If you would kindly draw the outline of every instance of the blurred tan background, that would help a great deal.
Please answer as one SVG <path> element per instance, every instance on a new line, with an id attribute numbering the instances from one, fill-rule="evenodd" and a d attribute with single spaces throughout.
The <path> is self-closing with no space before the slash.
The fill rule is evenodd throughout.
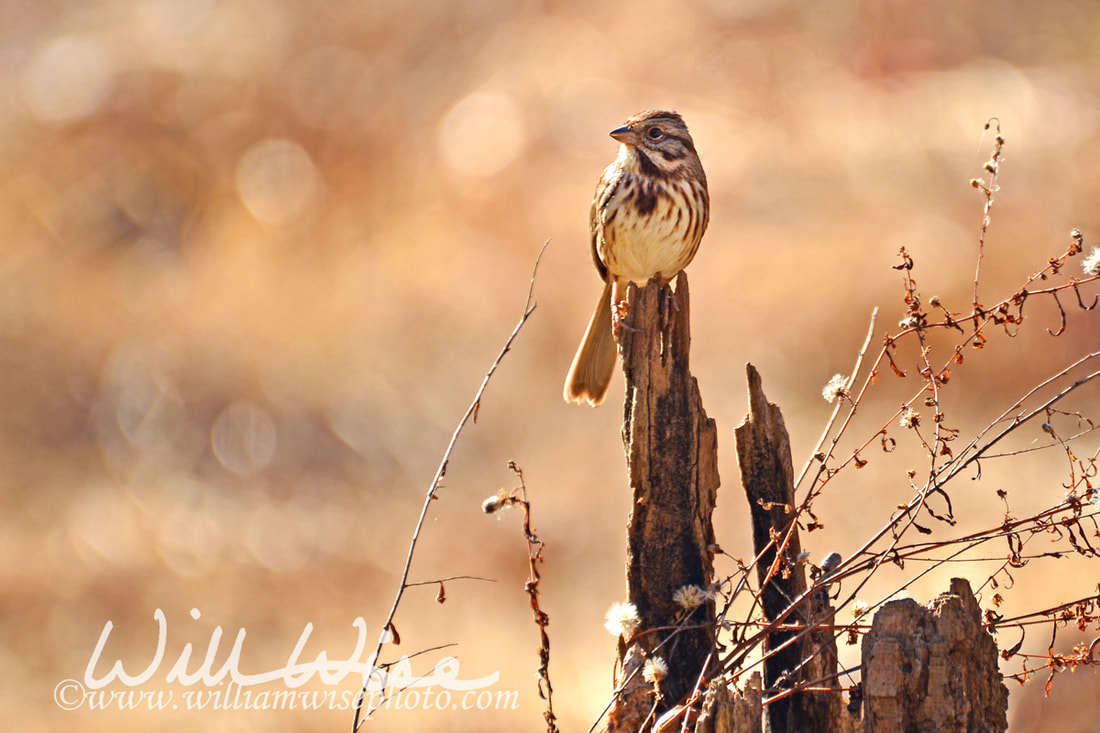
<path id="1" fill-rule="evenodd" d="M 992 147 L 984 122 L 997 115 L 1007 142 L 982 285 L 987 304 L 1011 293 L 1082 229 L 1091 248 L 1100 230 L 1100 6 L 1089 2 L 540 2 L 107 1 L 0 4 L 0 502 L 2 717 L 19 730 L 333 731 L 351 727 L 348 711 L 61 711 L 52 696 L 61 679 L 80 679 L 105 622 L 115 625 L 97 673 L 119 658 L 131 674 L 147 667 L 157 645 L 156 608 L 168 617 L 166 658 L 145 690 L 184 689 L 163 680 L 188 642 L 196 669 L 217 626 L 224 632 L 215 670 L 243 627 L 242 672 L 282 667 L 307 623 L 314 627 L 302 659 L 350 657 L 361 615 L 372 643 L 388 609 L 422 497 L 452 429 L 521 311 L 538 247 L 551 238 L 534 288 L 538 305 L 457 448 L 413 566 L 414 580 L 469 573 L 498 580 L 448 582 L 443 606 L 431 586 L 410 591 L 398 620 L 403 652 L 456 643 L 413 660 L 420 672 L 453 653 L 465 679 L 501 673 L 493 691 L 518 691 L 518 708 L 502 711 L 380 711 L 375 730 L 538 730 L 542 724 L 535 680 L 537 635 L 524 593 L 526 558 L 518 514 L 483 517 L 479 502 L 513 481 L 507 460 L 523 466 L 545 555 L 542 607 L 551 615 L 551 673 L 562 730 L 586 731 L 609 697 L 614 641 L 602 627 L 604 610 L 623 597 L 623 542 L 628 503 L 620 438 L 621 377 L 598 411 L 561 403 L 561 381 L 601 287 L 590 261 L 586 218 L 595 181 L 617 149 L 606 133 L 642 108 L 671 107 L 685 115 L 710 178 L 713 219 L 691 273 L 694 372 L 721 433 L 718 539 L 732 556 L 751 555 L 730 432 L 744 413 L 743 363 L 753 361 L 786 414 L 798 465 L 808 456 L 830 410 L 819 391 L 834 373 L 849 371 L 873 306 L 882 306 L 875 344 L 903 313 L 896 254 L 902 244 L 914 254 L 919 290 L 960 312 L 968 309 L 982 200 L 969 186 Z M 1100 319 L 1074 312 L 1061 339 L 1052 304 L 1035 303 L 1021 339 L 998 338 L 954 373 L 951 420 L 972 431 L 1009 405 L 1026 386 L 1100 344 Z M 814 558 L 854 548 L 909 496 L 902 451 L 833 486 L 816 507 L 827 529 L 803 539 Z M 1017 514 L 1059 501 L 1066 458 L 1031 454 L 958 489 L 956 509 L 974 526 L 996 526 L 1004 510 L 994 491 L 1007 488 Z M 1052 700 L 1042 700 L 1042 680 L 1011 690 L 1013 730 L 1096 731 L 1098 678 L 1089 669 L 1057 679 Z M 1095 591 L 1095 567 L 1051 560 L 1020 571 L 1008 616 Z M 993 566 L 976 564 L 934 574 L 909 590 L 924 602 L 960 573 L 979 585 Z M 917 386 L 889 386 L 863 429 L 866 438 Z M 904 576 L 885 571 L 867 600 L 888 596 Z M 1091 388 L 1073 409 L 1097 410 L 1100 396 Z M 312 689 L 358 690 L 354 674 L 337 686 Z M 1042 652 L 1048 631 L 1028 637 Z"/>

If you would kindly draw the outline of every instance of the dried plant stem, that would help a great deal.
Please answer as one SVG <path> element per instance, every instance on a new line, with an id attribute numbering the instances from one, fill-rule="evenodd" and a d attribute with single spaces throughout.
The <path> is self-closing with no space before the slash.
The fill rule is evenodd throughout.
<path id="1" fill-rule="evenodd" d="M 945 483 L 974 462 L 979 460 L 983 454 L 1006 436 L 1053 405 L 1078 388 L 1100 376 L 1100 371 L 1095 371 L 1079 379 L 1040 405 L 1025 414 L 1018 413 L 1010 417 L 1010 413 L 1021 408 L 1024 402 L 1041 389 L 1066 376 L 1077 367 L 1093 359 L 1100 357 L 1100 352 L 1093 352 L 1084 356 L 1058 373 L 1032 388 L 1019 400 L 989 425 L 978 433 L 973 440 L 962 452 L 960 456 L 974 449 L 974 453 L 954 467 L 940 483 Z M 992 428 L 1006 420 L 1012 421 L 999 433 L 979 448 L 979 443 Z"/>
<path id="2" fill-rule="evenodd" d="M 873 335 L 879 309 L 876 306 L 873 310 L 865 339 L 859 351 L 853 368 L 847 380 L 845 389 L 849 389 L 854 384 L 860 370 L 868 348 Z M 822 434 L 811 455 L 819 455 L 835 424 L 844 401 L 837 399 L 837 404 L 831 416 L 827 422 Z M 796 492 L 812 465 L 812 460 L 804 465 L 800 474 L 794 484 Z M 851 420 L 856 410 L 852 410 L 849 414 L 847 420 Z M 836 442 L 839 438 L 839 433 L 831 447 L 835 448 Z"/>
<path id="3" fill-rule="evenodd" d="M 994 151 L 990 159 L 985 165 L 985 169 L 991 175 L 987 185 L 979 179 L 975 179 L 975 187 L 981 189 L 985 197 L 985 202 L 982 225 L 979 238 L 974 280 L 973 299 L 973 308 L 975 313 L 980 312 L 981 308 L 979 298 L 979 284 L 986 237 L 991 220 L 991 210 L 994 199 L 994 194 L 997 190 L 996 179 L 999 169 L 999 163 L 1004 143 L 1004 139 L 1000 133 L 999 120 L 992 117 L 986 124 L 987 131 L 992 126 L 996 127 Z"/>
<path id="4" fill-rule="evenodd" d="M 516 476 L 520 485 L 509 494 L 500 493 L 493 505 L 483 504 L 483 509 L 487 512 L 496 511 L 499 506 L 519 504 L 523 511 L 523 532 L 528 548 L 529 575 L 525 587 L 540 635 L 539 653 L 540 665 L 538 670 L 539 696 L 546 701 L 546 709 L 543 715 L 547 725 L 547 733 L 559 733 L 552 703 L 553 689 L 549 674 L 550 644 L 547 628 L 549 624 L 549 616 L 541 609 L 539 586 L 541 575 L 538 567 L 542 560 L 542 554 L 545 544 L 537 535 L 531 523 L 531 505 L 527 498 L 527 492 L 522 470 L 514 461 L 509 461 L 509 468 Z"/>
<path id="5" fill-rule="evenodd" d="M 395 596 L 373 653 L 369 658 L 372 669 L 366 676 L 356 701 L 352 732 L 356 732 L 367 718 L 362 718 L 362 706 L 370 680 L 379 668 L 377 662 L 383 646 L 391 639 L 396 614 L 406 589 L 410 587 L 409 576 L 416 548 L 429 508 L 435 497 L 460 434 L 471 419 L 475 419 L 483 396 L 491 379 L 523 327 L 536 308 L 533 293 L 539 264 L 551 240 L 547 240 L 542 246 L 536 258 L 524 307 L 522 314 L 482 381 L 465 413 L 458 423 L 442 456 L 440 463 L 426 492 L 424 501 L 414 529 Z M 384 704 L 387 697 L 383 694 L 382 699 L 374 708 Z"/>

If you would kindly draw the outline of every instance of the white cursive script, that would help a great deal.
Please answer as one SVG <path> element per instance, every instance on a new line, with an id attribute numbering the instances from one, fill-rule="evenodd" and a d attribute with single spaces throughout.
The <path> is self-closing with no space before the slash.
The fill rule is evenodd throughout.
<path id="1" fill-rule="evenodd" d="M 499 678 L 499 672 L 478 679 L 464 680 L 459 679 L 459 661 L 453 657 L 444 657 L 426 674 L 414 675 L 407 655 L 387 669 L 375 667 L 376 655 L 372 653 L 366 661 L 359 661 L 366 646 L 367 634 L 366 621 L 358 616 L 351 624 L 357 631 L 355 648 L 346 660 L 330 660 L 326 651 L 322 651 L 311 661 L 298 661 L 313 631 L 313 624 L 307 622 L 284 667 L 250 674 L 241 671 L 240 666 L 246 632 L 244 628 L 239 628 L 225 662 L 215 670 L 215 662 L 223 636 L 222 626 L 217 626 L 211 634 L 204 658 L 193 671 L 188 671 L 193 651 L 192 643 L 186 643 L 165 676 L 167 682 L 190 686 L 200 683 L 212 687 L 223 683 L 227 676 L 241 688 L 281 680 L 289 688 L 301 687 L 316 676 L 326 685 L 338 684 L 350 673 L 356 673 L 369 682 L 368 691 L 380 690 L 388 686 L 402 688 L 438 685 L 450 690 L 480 689 L 496 683 Z M 97 678 L 96 670 L 114 625 L 110 620 L 106 622 L 86 667 L 83 680 L 88 689 L 100 689 L 117 680 L 124 685 L 132 688 L 149 682 L 161 667 L 167 647 L 168 625 L 164 612 L 158 608 L 152 614 L 158 628 L 157 646 L 152 659 L 142 673 L 132 675 L 126 672 L 121 661 L 116 659 L 106 673 Z M 191 616 L 197 620 L 201 615 L 197 609 L 192 609 Z"/>

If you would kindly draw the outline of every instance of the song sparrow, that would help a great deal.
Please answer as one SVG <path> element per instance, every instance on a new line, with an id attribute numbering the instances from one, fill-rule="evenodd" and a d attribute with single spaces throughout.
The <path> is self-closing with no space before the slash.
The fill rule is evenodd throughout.
<path id="1" fill-rule="evenodd" d="M 598 405 L 604 400 L 616 360 L 615 338 L 620 317 L 619 280 L 643 285 L 654 276 L 669 281 L 691 262 L 709 221 L 709 199 L 706 178 L 692 140 L 682 117 L 676 112 L 649 110 L 629 118 L 625 125 L 610 132 L 610 136 L 621 143 L 617 159 L 606 168 L 597 186 L 591 210 L 591 245 L 596 267 L 606 284 L 567 376 L 564 391 L 565 401 Z"/>

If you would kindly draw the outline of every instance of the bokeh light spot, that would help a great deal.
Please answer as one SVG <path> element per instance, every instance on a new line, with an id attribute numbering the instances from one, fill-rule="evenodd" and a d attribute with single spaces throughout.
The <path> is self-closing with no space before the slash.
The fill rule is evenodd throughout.
<path id="1" fill-rule="evenodd" d="M 226 408 L 216 419 L 211 431 L 211 446 L 217 458 L 227 470 L 241 477 L 253 475 L 269 465 L 276 451 L 277 439 L 275 424 L 268 412 L 258 405 L 245 401 L 237 401 Z"/>
<path id="2" fill-rule="evenodd" d="M 321 178 L 309 154 L 298 144 L 290 140 L 274 138 L 261 141 L 247 150 L 238 164 L 236 179 L 237 191 L 242 201 L 257 220 L 264 224 L 275 225 L 281 224 L 299 215 L 314 199 L 320 188 Z"/>
<path id="3" fill-rule="evenodd" d="M 22 96 L 32 114 L 44 122 L 61 123 L 73 121 L 89 116 L 99 109 L 112 89 L 114 77 L 114 62 L 106 45 L 96 36 L 74 34 L 57 37 L 39 51 L 31 60 L 22 77 Z"/>
<path id="4" fill-rule="evenodd" d="M 515 102 L 505 95 L 494 92 L 475 92 L 456 104 L 445 116 L 437 132 L 437 142 L 444 161 L 450 170 L 461 176 L 482 178 L 494 175 L 511 163 L 521 151 L 526 141 L 521 113 Z"/>

